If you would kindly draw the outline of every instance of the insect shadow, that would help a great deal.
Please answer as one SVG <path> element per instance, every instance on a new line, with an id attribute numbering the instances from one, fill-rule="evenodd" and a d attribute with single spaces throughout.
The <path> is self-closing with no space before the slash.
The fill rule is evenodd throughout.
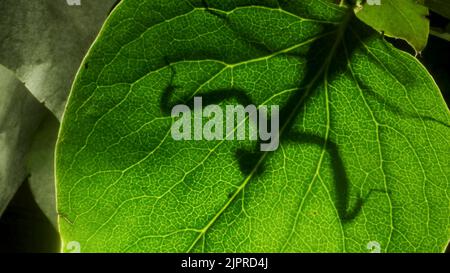
<path id="1" fill-rule="evenodd" d="M 357 196 L 354 204 L 350 204 L 350 197 L 349 180 L 344 163 L 339 151 L 339 147 L 334 142 L 312 134 L 297 132 L 292 132 L 286 136 L 286 141 L 293 142 L 299 144 L 306 144 L 315 145 L 324 148 L 331 158 L 331 163 L 335 191 L 335 206 L 342 221 L 346 222 L 350 221 L 356 217 L 362 208 L 363 205 L 373 193 L 389 193 L 382 189 L 371 189 L 363 196 Z"/>
<path id="2" fill-rule="evenodd" d="M 407 119 L 413 119 L 417 120 L 428 121 L 439 124 L 445 127 L 450 128 L 450 124 L 447 122 L 429 116 L 423 115 L 410 111 L 404 109 L 388 100 L 365 84 L 360 78 L 356 77 L 356 80 L 360 89 L 369 97 L 375 100 L 381 105 L 385 106 L 389 111 L 397 116 Z"/>
<path id="3" fill-rule="evenodd" d="M 358 196 L 352 205 L 349 201 L 349 180 L 338 146 L 330 139 L 299 132 L 294 132 L 293 127 L 295 121 L 302 117 L 306 102 L 323 90 L 323 83 L 326 77 L 330 82 L 335 77 L 347 70 L 347 59 L 339 53 L 345 51 L 341 40 L 347 39 L 351 31 L 345 30 L 340 34 L 337 28 L 335 32 L 326 38 L 318 39 L 311 44 L 307 53 L 282 53 L 281 56 L 286 55 L 299 58 L 306 64 L 303 78 L 299 79 L 297 89 L 290 95 L 285 104 L 281 107 L 279 117 L 280 131 L 279 138 L 280 144 L 284 141 L 313 145 L 324 147 L 332 159 L 332 168 L 336 195 L 334 200 L 341 222 L 347 222 L 353 220 L 359 213 L 365 201 L 373 192 L 386 192 L 382 190 L 372 189 L 364 196 Z M 239 164 L 241 172 L 247 175 L 259 176 L 264 174 L 265 170 L 264 164 L 273 152 L 263 152 L 258 150 L 262 141 L 258 141 L 252 150 L 235 150 L 235 156 Z M 217 90 L 196 94 L 203 97 L 203 108 L 210 104 L 217 104 L 229 99 L 234 99 L 245 105 L 254 104 L 244 90 L 232 88 Z M 163 114 L 170 115 L 171 108 L 178 104 L 193 105 L 193 97 L 189 96 L 179 99 L 174 99 L 177 86 L 172 84 L 177 71 L 166 61 L 172 72 L 172 78 L 169 84 L 165 89 L 161 97 L 161 110 Z M 258 49 L 267 53 L 267 55 L 275 53 L 274 51 L 265 46 L 263 42 L 247 35 L 237 35 L 242 39 Z M 236 33 L 241 33 L 230 21 L 225 14 L 209 9 L 206 0 L 202 0 L 206 10 L 219 18 Z M 364 28 L 360 39 L 364 40 L 376 33 L 364 26 L 353 17 L 349 22 L 348 25 Z M 350 57 L 357 47 L 361 47 L 361 43 L 350 43 L 345 48 Z M 327 66 L 324 70 L 324 64 L 330 61 L 327 56 L 334 50 L 333 65 Z M 339 26 L 328 26 L 323 28 L 322 34 L 329 33 L 331 28 L 335 28 Z M 330 127 L 333 128 L 333 118 L 329 115 Z M 267 121 L 267 126 L 270 131 L 270 116 Z M 286 1 L 278 1 L 283 4 Z"/>

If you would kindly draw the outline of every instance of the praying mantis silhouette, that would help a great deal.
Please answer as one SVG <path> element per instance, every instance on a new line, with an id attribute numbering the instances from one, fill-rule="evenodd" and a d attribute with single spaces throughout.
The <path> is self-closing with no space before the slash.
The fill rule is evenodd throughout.
<path id="1" fill-rule="evenodd" d="M 332 159 L 332 164 L 335 192 L 335 206 L 342 222 L 349 222 L 358 215 L 364 203 L 372 193 L 380 192 L 386 194 L 386 190 L 371 189 L 363 196 L 358 196 L 353 205 L 349 204 L 349 181 L 344 163 L 340 154 L 339 147 L 331 139 L 293 130 L 294 120 L 302 113 L 307 99 L 317 91 L 325 77 L 331 78 L 340 72 L 346 69 L 346 63 L 335 60 L 333 55 L 343 47 L 343 41 L 350 33 L 344 28 L 340 28 L 332 25 L 324 27 L 323 33 L 333 33 L 331 38 L 314 40 L 306 54 L 302 55 L 286 52 L 281 55 L 306 59 L 306 69 L 303 77 L 299 82 L 297 90 L 291 94 L 286 103 L 280 110 L 280 127 L 279 142 L 290 142 L 301 144 L 317 145 L 323 148 Z M 255 148 L 259 147 L 260 141 L 258 141 L 253 150 L 235 150 L 235 156 L 239 164 L 241 172 L 245 175 L 251 174 L 255 177 L 264 174 L 264 164 L 273 152 L 262 152 Z M 163 115 L 170 116 L 171 108 L 178 104 L 184 104 L 193 107 L 193 96 L 188 96 L 175 100 L 175 93 L 178 86 L 173 85 L 174 78 L 177 72 L 171 63 L 178 61 L 165 57 L 166 66 L 171 68 L 171 78 L 168 86 L 164 89 L 160 101 L 160 107 Z M 195 94 L 202 97 L 204 107 L 211 104 L 217 104 L 226 100 L 233 99 L 243 105 L 255 104 L 244 90 L 230 88 Z M 249 33 L 243 33 L 232 24 L 226 14 L 210 8 L 207 2 L 203 0 L 203 4 L 205 11 L 223 21 L 225 25 L 236 33 L 239 38 L 258 50 L 268 55 L 273 54 L 274 50 L 270 48 Z M 359 43 L 353 43 L 346 46 L 347 53 L 351 55 Z M 358 24 L 351 15 L 348 15 L 349 24 Z M 281 8 L 286 1 L 277 1 Z M 266 125 L 270 128 L 270 122 Z M 334 65 L 329 65 L 331 61 Z"/>

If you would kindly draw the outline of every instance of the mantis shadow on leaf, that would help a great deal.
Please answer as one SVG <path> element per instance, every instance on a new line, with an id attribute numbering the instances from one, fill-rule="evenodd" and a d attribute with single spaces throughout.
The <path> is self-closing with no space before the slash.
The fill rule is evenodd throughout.
<path id="1" fill-rule="evenodd" d="M 450 124 L 444 121 L 439 120 L 433 117 L 422 115 L 408 111 L 404 109 L 400 106 L 393 103 L 375 91 L 364 83 L 360 78 L 356 77 L 356 80 L 359 87 L 367 96 L 367 97 L 371 98 L 376 101 L 381 105 L 385 106 L 387 110 L 404 119 L 411 119 L 434 122 L 441 125 L 445 127 L 450 128 Z"/>
<path id="2" fill-rule="evenodd" d="M 300 133 L 291 133 L 286 137 L 287 141 L 302 144 L 316 145 L 325 149 L 331 158 L 331 166 L 333 170 L 333 176 L 335 191 L 335 206 L 342 222 L 348 222 L 354 219 L 358 215 L 364 204 L 368 199 L 372 193 L 380 192 L 381 193 L 386 193 L 386 190 L 376 189 L 370 189 L 365 196 L 360 196 L 356 197 L 356 201 L 352 206 L 349 202 L 349 195 L 350 191 L 349 186 L 349 179 L 347 175 L 345 165 L 341 156 L 337 145 L 333 142 L 312 134 Z"/>
<path id="3" fill-rule="evenodd" d="M 317 136 L 305 133 L 293 132 L 295 121 L 301 118 L 307 101 L 316 96 L 318 91 L 324 91 L 324 85 L 338 75 L 344 73 L 347 69 L 347 59 L 339 56 L 339 52 L 343 50 L 343 39 L 350 35 L 345 26 L 332 26 L 337 29 L 330 37 L 316 39 L 310 46 L 306 54 L 286 53 L 281 53 L 280 56 L 298 57 L 306 64 L 304 76 L 298 82 L 297 90 L 291 94 L 286 103 L 281 107 L 279 116 L 280 128 L 279 140 L 281 145 L 282 141 L 321 146 L 327 151 L 332 159 L 331 167 L 333 171 L 333 177 L 336 195 L 335 200 L 335 206 L 342 222 L 348 222 L 355 218 L 371 193 L 379 191 L 389 194 L 384 191 L 372 189 L 364 196 L 358 196 L 354 205 L 349 204 L 349 179 L 347 175 L 345 166 L 339 151 L 338 145 L 333 142 L 327 132 L 326 136 Z M 253 150 L 238 150 L 234 152 L 241 171 L 244 175 L 260 176 L 264 174 L 264 164 L 272 153 L 259 151 L 256 147 L 260 147 L 261 141 L 258 140 Z M 216 104 L 229 99 L 234 99 L 244 105 L 253 104 L 251 99 L 244 90 L 232 88 L 210 91 L 205 94 L 200 93 L 194 95 L 203 97 L 203 107 L 212 104 Z M 164 115 L 170 115 L 170 109 L 177 104 L 193 105 L 193 97 L 190 96 L 171 102 L 177 87 L 172 84 L 177 71 L 167 61 L 167 65 L 171 67 L 172 74 L 170 83 L 165 89 L 161 97 L 161 110 Z M 223 20 L 226 25 L 235 32 L 239 34 L 240 30 L 233 27 L 226 15 L 209 8 L 205 0 L 203 2 L 207 12 L 214 15 Z M 251 45 L 269 54 L 275 53 L 264 45 L 263 41 L 258 41 L 252 36 Z M 360 43 L 353 43 L 346 47 L 348 57 L 352 55 L 355 49 L 362 46 Z M 374 34 L 374 31 L 362 31 L 366 36 L 360 36 L 363 40 Z M 346 23 L 351 25 L 362 24 L 353 17 Z M 331 112 L 328 117 L 330 130 L 333 126 Z M 329 33 L 330 28 L 327 26 L 323 28 L 322 34 Z M 249 37 L 245 35 L 237 35 L 244 40 L 249 42 Z M 270 131 L 270 117 L 267 121 L 267 126 Z"/>

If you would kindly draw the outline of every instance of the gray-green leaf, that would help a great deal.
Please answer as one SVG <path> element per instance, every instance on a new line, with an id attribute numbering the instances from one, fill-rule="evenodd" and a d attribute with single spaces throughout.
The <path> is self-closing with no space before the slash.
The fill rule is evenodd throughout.
<path id="1" fill-rule="evenodd" d="M 55 193 L 54 164 L 54 153 L 59 126 L 59 122 L 52 113 L 48 113 L 41 124 L 35 135 L 29 152 L 27 156 L 26 164 L 29 175 L 28 181 L 29 181 L 30 188 L 36 202 L 43 212 L 55 227 L 57 229 L 57 219 Z"/>
<path id="2" fill-rule="evenodd" d="M 47 111 L 31 94 L 15 76 L 13 72 L 0 65 L 0 217 L 3 212 L 19 187 L 26 178 L 28 173 L 25 167 L 25 157 L 31 144 L 35 132 L 44 116 Z"/>
<path id="3" fill-rule="evenodd" d="M 96 36 L 115 0 L 82 1 L 81 6 L 69 6 L 65 0 L 43 0 L 39 1 L 19 0 L 1 0 L 0 5 L 0 26 L 9 26 L 0 28 L 0 63 L 15 72 L 17 76 L 37 99 L 42 102 L 60 119 L 74 76 L 88 48 Z"/>

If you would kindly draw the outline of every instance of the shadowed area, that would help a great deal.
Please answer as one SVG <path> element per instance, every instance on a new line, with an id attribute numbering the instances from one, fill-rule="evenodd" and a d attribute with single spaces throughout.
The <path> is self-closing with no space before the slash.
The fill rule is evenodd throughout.
<path id="1" fill-rule="evenodd" d="M 324 87 L 325 78 L 332 79 L 337 75 L 347 70 L 345 58 L 334 56 L 343 50 L 342 39 L 351 34 L 349 29 L 344 25 L 325 27 L 322 34 L 328 33 L 334 29 L 335 33 L 329 37 L 315 40 L 311 45 L 307 54 L 283 53 L 283 55 L 305 59 L 306 65 L 304 78 L 299 79 L 298 89 L 288 99 L 286 104 L 281 106 L 279 119 L 280 123 L 280 144 L 284 141 L 294 141 L 298 143 L 316 145 L 325 149 L 333 159 L 332 167 L 334 175 L 334 181 L 336 192 L 335 205 L 343 222 L 350 221 L 356 217 L 364 203 L 365 198 L 369 197 L 370 193 L 363 197 L 359 195 L 355 204 L 349 204 L 349 180 L 346 172 L 346 168 L 340 156 L 338 146 L 328 138 L 301 133 L 293 133 L 292 129 L 296 121 L 304 110 L 305 104 L 311 96 L 315 96 L 320 89 Z M 261 152 L 259 148 L 262 141 L 258 140 L 252 151 L 238 149 L 235 154 L 240 166 L 240 170 L 246 175 L 258 176 L 264 174 L 264 165 L 271 153 Z M 234 99 L 242 105 L 254 104 L 244 90 L 234 89 L 222 89 L 209 92 L 205 94 L 199 93 L 195 95 L 203 98 L 203 107 L 213 104 L 217 104 L 230 99 Z M 177 88 L 170 83 L 165 89 L 161 97 L 161 110 L 166 115 L 170 115 L 171 108 L 178 104 L 184 104 L 192 108 L 194 101 L 191 95 L 169 104 Z M 264 46 L 262 42 L 245 35 L 238 36 L 247 41 L 251 40 L 251 45 L 265 52 L 269 55 L 275 52 Z M 207 1 L 203 0 L 206 10 L 211 14 L 223 20 L 225 24 L 230 25 L 227 16 L 215 10 L 209 8 Z M 357 47 L 361 47 L 360 43 L 351 43 L 346 50 L 351 55 Z M 348 24 L 362 24 L 348 13 Z M 171 83 L 176 73 L 175 69 L 171 66 Z M 229 27 L 238 34 L 242 33 L 237 29 Z M 271 125 L 270 118 L 266 122 L 269 129 Z M 369 36 L 361 36 L 362 40 Z M 281 5 L 287 5 L 282 1 Z"/>

